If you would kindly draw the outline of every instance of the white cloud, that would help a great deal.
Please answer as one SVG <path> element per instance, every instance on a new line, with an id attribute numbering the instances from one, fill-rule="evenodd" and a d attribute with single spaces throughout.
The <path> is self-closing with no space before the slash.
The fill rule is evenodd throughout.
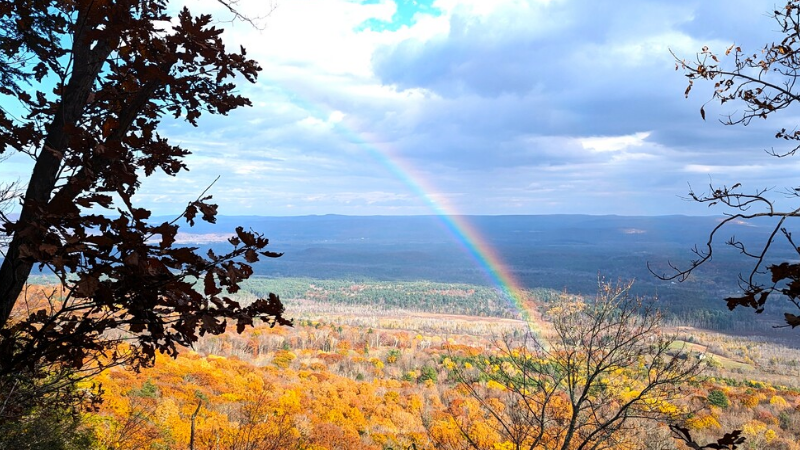
<path id="1" fill-rule="evenodd" d="M 684 171 L 692 173 L 717 174 L 733 174 L 733 175 L 745 173 L 761 172 L 765 170 L 766 166 L 742 165 L 729 165 L 695 164 L 689 164 L 684 167 Z"/>
<path id="2" fill-rule="evenodd" d="M 639 147 L 643 145 L 646 139 L 650 136 L 651 132 L 639 132 L 631 135 L 619 136 L 596 137 L 580 138 L 578 140 L 584 149 L 589 149 L 598 152 L 611 152 L 624 150 L 630 147 Z"/>
<path id="3" fill-rule="evenodd" d="M 383 32 L 358 29 L 366 19 L 390 20 L 396 8 L 392 0 L 366 5 L 347 0 L 285 0 L 266 20 L 263 32 L 238 22 L 223 36 L 233 49 L 242 43 L 264 68 L 258 84 L 239 87 L 256 105 L 225 118 L 204 117 L 198 130 L 168 123 L 164 133 L 197 153 L 189 161 L 191 172 L 180 177 L 196 183 L 172 183 L 159 178 L 145 184 L 145 195 L 183 205 L 219 174 L 223 176 L 212 192 L 224 208 L 266 214 L 347 213 L 431 213 L 415 187 L 403 180 L 411 173 L 431 186 L 429 196 L 464 213 L 515 214 L 562 212 L 621 213 L 691 212 L 677 197 L 685 192 L 687 183 L 704 184 L 710 176 L 755 178 L 771 172 L 776 183 L 790 179 L 792 168 L 785 162 L 764 162 L 760 149 L 768 148 L 771 126 L 797 121 L 758 123 L 746 129 L 723 127 L 710 119 L 725 111 L 707 105 L 708 122 L 701 121 L 697 110 L 710 96 L 709 86 L 696 86 L 689 100 L 684 99 L 685 78 L 675 70 L 668 48 L 687 57 L 704 45 L 724 48 L 740 36 L 754 43 L 766 42 L 773 24 L 761 14 L 751 14 L 764 8 L 746 0 L 677 2 L 662 0 L 595 2 L 587 0 L 437 0 L 440 16 L 418 15 L 414 24 Z M 265 10 L 260 0 L 241 0 L 242 11 L 255 17 Z M 215 0 L 184 1 L 192 10 L 219 9 Z M 403 159 L 406 170 L 396 168 L 393 158 Z"/>

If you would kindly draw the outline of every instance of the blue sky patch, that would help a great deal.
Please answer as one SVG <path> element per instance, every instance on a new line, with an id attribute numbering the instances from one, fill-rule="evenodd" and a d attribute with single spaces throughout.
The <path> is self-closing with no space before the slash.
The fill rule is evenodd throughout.
<path id="1" fill-rule="evenodd" d="M 419 14 L 427 14 L 436 17 L 442 14 L 442 10 L 433 6 L 434 0 L 393 0 L 396 5 L 396 10 L 390 21 L 387 21 L 374 18 L 369 19 L 363 22 L 356 27 L 356 31 L 362 31 L 367 30 L 380 32 L 387 31 L 395 31 L 404 26 L 410 26 L 414 24 Z M 362 5 L 379 4 L 381 0 L 362 0 Z"/>

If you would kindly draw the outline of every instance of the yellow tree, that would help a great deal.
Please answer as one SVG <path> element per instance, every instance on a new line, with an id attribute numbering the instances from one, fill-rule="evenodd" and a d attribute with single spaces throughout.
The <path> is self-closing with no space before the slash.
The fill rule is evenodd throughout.
<path id="1" fill-rule="evenodd" d="M 456 378 L 470 397 L 479 403 L 483 417 L 490 428 L 500 436 L 500 442 L 487 443 L 474 431 L 481 429 L 455 413 L 453 417 L 469 447 L 478 450 L 489 448 L 587 450 L 631 448 L 629 429 L 643 419 L 665 420 L 674 418 L 680 412 L 672 403 L 682 385 L 700 371 L 700 360 L 677 347 L 674 340 L 660 332 L 661 317 L 656 309 L 629 295 L 631 284 L 613 284 L 601 282 L 597 296 L 592 300 L 564 301 L 549 310 L 552 323 L 551 337 L 544 339 L 528 334 L 518 341 L 507 335 L 500 340 L 497 353 L 489 357 L 478 357 L 465 361 L 454 370 Z"/>
<path id="2" fill-rule="evenodd" d="M 299 434 L 292 422 L 292 417 L 301 410 L 300 399 L 296 391 L 289 389 L 280 396 L 273 390 L 271 385 L 258 392 L 250 393 L 247 397 L 231 415 L 228 422 L 220 423 L 214 423 L 211 428 L 204 430 L 200 437 L 198 449 L 213 449 L 224 448 L 230 450 L 275 450 L 299 447 Z"/>

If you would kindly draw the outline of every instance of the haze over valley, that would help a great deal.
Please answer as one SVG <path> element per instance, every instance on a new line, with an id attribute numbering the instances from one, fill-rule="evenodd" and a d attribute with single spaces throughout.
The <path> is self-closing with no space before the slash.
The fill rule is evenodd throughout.
<path id="1" fill-rule="evenodd" d="M 637 294 L 660 299 L 659 306 L 674 314 L 698 317 L 697 309 L 716 312 L 705 326 L 749 333 L 755 328 L 768 333 L 771 326 L 780 324 L 780 315 L 770 314 L 755 317 L 748 311 L 728 312 L 723 298 L 738 294 L 736 282 L 740 272 L 749 269 L 738 250 L 725 246 L 724 242 L 733 236 L 753 245 L 765 242 L 772 230 L 768 223 L 755 221 L 734 224 L 717 236 L 718 246 L 714 260 L 702 267 L 685 283 L 658 280 L 648 268 L 648 262 L 654 273 L 670 274 L 669 262 L 685 268 L 695 256 L 690 249 L 703 246 L 708 239 L 708 232 L 722 219 L 718 217 L 657 216 L 653 217 L 553 215 L 549 216 L 464 216 L 458 221 L 468 224 L 480 242 L 497 254 L 502 266 L 523 288 L 541 288 L 591 295 L 597 288 L 598 276 L 610 280 L 635 280 L 634 290 Z M 237 226 L 248 227 L 265 234 L 270 240 L 269 250 L 284 253 L 281 258 L 264 260 L 254 265 L 255 275 L 275 278 L 294 277 L 359 281 L 428 281 L 471 284 L 499 288 L 502 282 L 493 276 L 485 255 L 475 251 L 476 245 L 445 216 L 352 216 L 324 215 L 292 217 L 220 216 L 216 224 L 200 223 L 177 237 L 182 244 L 213 248 L 220 251 L 230 246 L 227 242 Z M 776 246 L 771 256 L 776 262 L 791 256 L 790 250 Z"/>

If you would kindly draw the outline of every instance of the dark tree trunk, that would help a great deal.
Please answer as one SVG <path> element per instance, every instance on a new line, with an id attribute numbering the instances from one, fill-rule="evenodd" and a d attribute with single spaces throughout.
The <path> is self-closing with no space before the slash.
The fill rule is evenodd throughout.
<path id="1" fill-rule="evenodd" d="M 189 450 L 195 450 L 195 427 L 196 417 L 198 414 L 202 405 L 202 400 L 198 400 L 198 404 L 196 409 L 192 415 L 191 418 L 190 440 L 189 445 Z"/>
<path id="2" fill-rule="evenodd" d="M 40 245 L 43 237 L 34 226 L 40 218 L 42 209 L 46 206 L 55 187 L 65 150 L 69 144 L 70 132 L 82 115 L 92 88 L 107 58 L 116 46 L 114 38 L 101 42 L 90 42 L 86 35 L 92 24 L 87 24 L 87 11 L 80 12 L 77 18 L 72 51 L 74 62 L 73 69 L 68 83 L 64 86 L 61 101 L 51 123 L 47 128 L 45 139 L 37 157 L 28 185 L 19 219 L 14 226 L 14 232 L 0 270 L 0 327 L 5 325 L 33 267 L 34 261 L 23 257 L 20 251 L 27 247 Z"/>

